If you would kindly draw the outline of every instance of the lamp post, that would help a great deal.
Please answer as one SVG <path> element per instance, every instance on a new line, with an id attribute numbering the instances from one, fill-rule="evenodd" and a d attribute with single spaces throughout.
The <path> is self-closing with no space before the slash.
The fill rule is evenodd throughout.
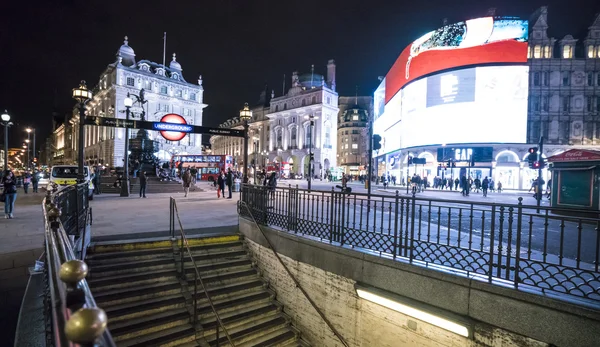
<path id="1" fill-rule="evenodd" d="M 310 120 L 309 129 L 309 150 L 308 181 L 308 189 L 310 192 L 311 188 L 311 184 L 313 173 L 313 168 L 314 162 L 313 153 L 312 148 L 313 150 L 312 137 L 313 139 L 314 121 L 315 119 L 319 119 L 312 114 L 305 116 L 305 119 L 309 119 Z"/>
<path id="2" fill-rule="evenodd" d="M 37 156 L 36 149 L 36 134 L 35 129 L 31 128 L 26 128 L 26 132 L 28 133 L 28 138 L 31 133 L 33 133 L 33 153 L 32 151 L 33 157 L 33 161 L 36 161 Z"/>
<path id="3" fill-rule="evenodd" d="M 78 88 L 74 88 L 72 91 L 72 95 L 74 99 L 78 101 L 79 119 L 79 126 L 78 149 L 78 180 L 80 183 L 85 181 L 84 166 L 84 143 L 85 109 L 85 105 L 92 97 L 92 92 L 86 88 L 86 84 L 84 80 L 82 80 Z"/>
<path id="4" fill-rule="evenodd" d="M 249 127 L 248 122 L 252 117 L 252 110 L 249 109 L 248 103 L 245 103 L 244 108 L 240 112 L 240 118 L 243 122 L 244 130 L 244 150 L 243 155 L 244 161 L 243 176 L 243 183 L 248 183 L 248 177 L 247 173 L 248 163 L 248 129 Z"/>
<path id="5" fill-rule="evenodd" d="M 25 168 L 28 170 L 30 169 L 30 141 L 29 139 L 25 139 L 25 144 L 23 145 L 27 152 L 26 153 L 27 164 Z"/>
<path id="6" fill-rule="evenodd" d="M 257 182 L 257 177 L 256 173 L 258 165 L 257 164 L 257 155 L 258 147 L 259 141 L 258 143 L 259 138 L 255 136 L 254 138 L 253 136 L 253 149 L 254 147 L 253 154 L 254 157 L 253 162 L 253 167 L 254 183 L 256 186 Z"/>
<path id="7" fill-rule="evenodd" d="M 129 128 L 126 126 L 125 129 L 125 134 L 124 138 L 125 142 L 124 149 L 124 170 L 123 179 L 121 183 L 121 188 L 120 197 L 129 197 Z M 130 97 L 129 92 L 124 100 L 124 105 L 126 109 L 126 125 L 129 122 L 130 113 L 130 109 L 133 105 L 133 101 Z"/>
<path id="8" fill-rule="evenodd" d="M 10 116 L 7 111 L 6 109 L 3 114 L 1 116 L 1 120 L 2 124 L 4 127 L 4 170 L 5 172 L 8 168 L 8 127 L 12 125 L 10 121 Z"/>

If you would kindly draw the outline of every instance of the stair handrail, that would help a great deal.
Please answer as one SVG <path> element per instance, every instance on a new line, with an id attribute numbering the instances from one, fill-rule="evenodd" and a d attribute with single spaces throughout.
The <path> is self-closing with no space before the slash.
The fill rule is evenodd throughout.
<path id="1" fill-rule="evenodd" d="M 348 343 L 345 340 L 342 336 L 319 308 L 289 269 L 282 260 L 263 230 L 258 223 L 254 217 L 248 205 L 245 201 L 241 200 L 239 202 L 240 205 L 245 207 L 249 215 L 254 223 L 258 228 L 266 241 L 269 247 L 279 262 L 293 281 L 295 285 L 303 294 L 322 319 L 334 334 L 340 341 L 345 347 L 349 347 Z"/>
<path id="2" fill-rule="evenodd" d="M 64 187 L 48 192 L 42 204 L 45 232 L 44 231 L 46 260 L 45 267 L 45 272 L 49 300 L 46 303 L 51 307 L 45 307 L 50 318 L 52 335 L 51 342 L 56 346 L 81 346 L 68 338 L 65 329 L 66 324 L 80 308 L 93 309 L 99 309 L 95 301 L 84 275 L 84 278 L 75 283 L 67 283 L 60 275 L 62 266 L 71 261 L 80 261 L 75 255 L 73 242 L 67 234 L 60 217 L 65 206 L 61 206 L 59 196 L 63 194 L 68 194 L 75 190 L 78 198 L 87 198 L 87 189 L 80 189 L 87 187 L 87 183 Z M 106 347 L 115 347 L 116 345 L 107 327 L 104 327 L 96 340 L 96 345 Z M 89 204 L 83 212 L 89 214 Z M 98 313 L 105 316 L 104 312 Z"/>
<path id="3" fill-rule="evenodd" d="M 179 216 L 176 200 L 172 197 L 170 197 L 172 215 L 177 217 L 181 239 L 180 255 L 181 257 L 181 275 L 185 277 L 183 257 L 183 248 L 184 246 L 191 260 L 195 271 L 194 290 L 194 316 L 193 320 L 196 324 L 197 316 L 197 282 L 199 281 L 206 297 L 219 325 L 223 330 L 231 347 L 236 347 L 235 346 L 213 303 L 212 299 L 207 289 L 201 276 L 188 244 L 188 241 L 185 235 L 181 220 Z M 216 341 L 218 347 L 219 345 L 219 330 L 217 327 L 216 332 Z"/>

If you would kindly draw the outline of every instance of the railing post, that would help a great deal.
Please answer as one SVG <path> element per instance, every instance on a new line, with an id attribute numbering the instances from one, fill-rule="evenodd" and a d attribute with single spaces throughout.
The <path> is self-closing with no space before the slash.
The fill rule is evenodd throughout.
<path id="1" fill-rule="evenodd" d="M 398 236 L 399 224 L 398 226 L 399 221 L 399 217 L 398 213 L 399 209 L 399 190 L 396 190 L 395 199 L 395 210 L 394 215 L 395 213 L 394 231 L 393 252 L 393 257 L 395 260 L 397 256 L 398 246 Z"/>
<path id="2" fill-rule="evenodd" d="M 330 243 L 332 242 L 334 237 L 335 223 L 335 200 L 334 202 L 335 196 L 335 192 L 333 186 L 331 190 L 330 209 L 329 219 L 330 227 L 330 232 L 329 239 Z"/>
<path id="3" fill-rule="evenodd" d="M 194 313 L 194 319 L 193 317 L 194 326 L 196 325 L 197 319 L 197 282 L 198 280 L 197 275 L 198 275 L 197 271 L 194 271 L 194 301 L 193 299 L 194 307 L 193 311 Z"/>
<path id="4" fill-rule="evenodd" d="M 341 222 L 339 226 L 337 238 L 337 242 L 339 242 L 341 246 L 342 245 L 344 244 L 344 225 L 346 221 L 346 194 L 347 193 L 344 192 L 340 193 L 341 200 L 340 198 L 341 204 Z"/>
<path id="5" fill-rule="evenodd" d="M 412 204 L 411 202 L 412 207 L 411 216 L 411 222 L 410 241 L 409 260 L 411 264 L 413 260 L 414 239 L 415 216 L 416 204 L 416 200 L 415 195 L 413 192 L 412 199 Z"/>
<path id="6" fill-rule="evenodd" d="M 489 257 L 488 281 L 490 283 L 492 282 L 493 274 L 494 252 L 495 227 L 496 211 L 496 205 L 492 204 L 491 216 L 490 231 Z M 483 232 L 482 230 L 482 234 L 484 234 Z"/>
<path id="7" fill-rule="evenodd" d="M 514 284 L 514 289 L 518 289 L 519 280 L 520 264 L 521 241 L 522 231 L 522 202 L 523 198 L 519 196 L 518 200 L 517 215 L 517 224 L 516 247 L 515 263 Z"/>

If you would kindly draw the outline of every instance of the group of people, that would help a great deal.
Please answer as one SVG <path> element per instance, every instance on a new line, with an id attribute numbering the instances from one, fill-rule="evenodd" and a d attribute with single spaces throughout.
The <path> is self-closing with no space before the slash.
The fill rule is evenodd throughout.
<path id="1" fill-rule="evenodd" d="M 5 203 L 5 218 L 10 219 L 14 218 L 14 207 L 17 196 L 17 187 L 19 183 L 17 178 L 12 170 L 9 169 L 4 172 L 0 181 L 2 184 L 1 200 Z M 25 194 L 29 194 L 29 187 L 31 184 L 33 193 L 38 193 L 39 171 L 35 170 L 32 173 L 28 170 L 21 176 L 23 189 Z"/>

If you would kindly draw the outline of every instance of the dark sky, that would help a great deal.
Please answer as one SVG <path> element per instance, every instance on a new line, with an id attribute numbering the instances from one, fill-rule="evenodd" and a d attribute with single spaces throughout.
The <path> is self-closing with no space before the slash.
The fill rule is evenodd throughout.
<path id="1" fill-rule="evenodd" d="M 204 124 L 212 127 L 226 119 L 235 116 L 245 101 L 255 103 L 266 81 L 277 96 L 281 95 L 283 73 L 289 87 L 291 71 L 309 72 L 311 64 L 315 64 L 316 71 L 324 74 L 327 60 L 333 58 L 337 64 L 337 83 L 339 95 L 354 95 L 356 84 L 360 94 L 371 94 L 378 84 L 377 76 L 385 75 L 404 47 L 421 35 L 440 26 L 444 17 L 449 23 L 486 15 L 488 8 L 497 7 L 496 14 L 527 18 L 541 5 L 549 6 L 550 34 L 558 39 L 569 33 L 582 40 L 596 12 L 600 11 L 600 2 L 588 0 L 525 0 L 430 1 L 288 0 L 246 0 L 108 1 L 35 0 L 31 1 L 3 1 L 0 5 L 0 57 L 2 69 L 0 108 L 7 109 L 18 126 L 36 126 L 39 140 L 50 134 L 51 116 L 55 103 L 61 113 L 68 112 L 74 103 L 70 96 L 71 90 L 83 78 L 93 87 L 106 65 L 114 61 L 116 52 L 127 34 L 139 60 L 162 61 L 163 31 L 167 32 L 167 62 L 175 51 L 187 80 L 194 83 L 202 73 L 205 87 L 204 100 L 210 106 L 205 109 Z M 20 145 L 21 128 L 12 128 L 11 143 Z"/>

